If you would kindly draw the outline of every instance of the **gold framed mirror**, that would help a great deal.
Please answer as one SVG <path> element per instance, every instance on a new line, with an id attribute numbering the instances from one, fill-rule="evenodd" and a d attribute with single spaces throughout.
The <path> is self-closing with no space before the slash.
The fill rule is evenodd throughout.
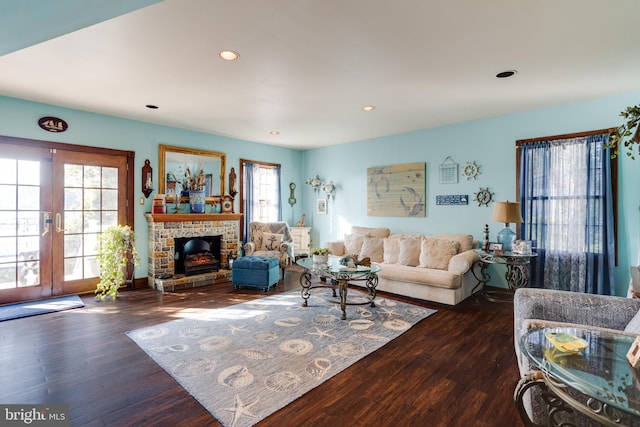
<path id="1" fill-rule="evenodd" d="M 159 144 L 159 159 L 158 192 L 166 195 L 167 202 L 173 202 L 176 195 L 189 188 L 181 188 L 187 186 L 186 173 L 187 167 L 193 176 L 198 173 L 192 171 L 200 171 L 204 176 L 204 181 L 206 203 L 218 203 L 224 194 L 226 157 L 226 153 Z"/>

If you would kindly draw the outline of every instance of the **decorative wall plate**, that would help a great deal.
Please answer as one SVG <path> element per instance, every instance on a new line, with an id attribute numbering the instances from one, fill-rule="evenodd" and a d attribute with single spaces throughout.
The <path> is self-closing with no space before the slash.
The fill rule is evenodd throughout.
<path id="1" fill-rule="evenodd" d="M 492 201 L 494 193 L 490 192 L 488 188 L 483 188 L 481 187 L 478 192 L 474 193 L 475 195 L 475 201 L 477 201 L 479 206 L 485 205 L 486 207 Z"/>
<path id="2" fill-rule="evenodd" d="M 479 173 L 480 175 L 479 166 L 475 164 L 475 160 L 471 162 L 467 162 L 464 167 L 463 170 L 463 175 L 467 177 L 467 180 L 473 179 L 477 179 L 476 178 Z"/>

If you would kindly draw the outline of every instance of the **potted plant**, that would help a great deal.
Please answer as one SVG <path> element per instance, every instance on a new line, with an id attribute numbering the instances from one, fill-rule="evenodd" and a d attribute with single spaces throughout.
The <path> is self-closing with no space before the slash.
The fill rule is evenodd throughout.
<path id="1" fill-rule="evenodd" d="M 117 225 L 108 228 L 98 236 L 98 260 L 100 271 L 100 280 L 95 291 L 97 299 L 104 299 L 108 297 L 115 298 L 118 294 L 119 287 L 126 283 L 128 274 L 128 266 L 131 262 L 134 266 L 139 264 L 140 260 L 135 245 L 135 235 L 131 227 L 127 225 Z"/>
<path id="2" fill-rule="evenodd" d="M 311 251 L 310 250 L 313 260 L 313 262 L 317 264 L 326 264 L 328 261 L 328 255 L 332 253 L 331 252 L 328 248 L 324 247 L 325 248 L 312 248 Z"/>
<path id="3" fill-rule="evenodd" d="M 619 115 L 627 121 L 623 125 L 619 126 L 611 135 L 607 147 L 613 149 L 612 157 L 616 157 L 620 152 L 620 145 L 623 144 L 627 150 L 626 154 L 633 159 L 635 159 L 634 152 L 634 148 L 636 145 L 640 145 L 640 105 L 627 107 L 625 111 L 622 111 Z M 633 131 L 635 127 L 635 133 Z"/>

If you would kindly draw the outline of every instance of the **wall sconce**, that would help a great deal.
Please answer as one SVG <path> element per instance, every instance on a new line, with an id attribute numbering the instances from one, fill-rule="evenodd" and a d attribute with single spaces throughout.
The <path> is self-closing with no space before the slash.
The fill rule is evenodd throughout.
<path id="1" fill-rule="evenodd" d="M 335 187 L 332 181 L 327 182 L 329 183 L 324 183 L 322 186 L 322 191 L 326 193 L 326 196 L 328 200 L 333 194 L 334 196 L 335 188 Z"/>
<path id="2" fill-rule="evenodd" d="M 317 174 L 315 178 L 308 178 L 305 183 L 311 185 L 315 193 L 316 192 L 317 192 L 319 188 L 322 184 L 322 182 L 319 177 Z"/>
<path id="3" fill-rule="evenodd" d="M 142 169 L 142 191 L 146 198 L 153 192 L 152 169 L 150 165 L 150 162 L 147 158 L 144 165 Z"/>

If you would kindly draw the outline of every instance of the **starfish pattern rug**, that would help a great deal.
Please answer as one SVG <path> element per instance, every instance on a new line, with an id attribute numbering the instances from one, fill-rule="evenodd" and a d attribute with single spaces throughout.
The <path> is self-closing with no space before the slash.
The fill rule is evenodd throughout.
<path id="1" fill-rule="evenodd" d="M 375 298 L 375 308 L 368 305 L 348 305 L 346 320 L 341 320 L 340 304 L 330 301 L 331 289 L 313 289 L 307 308 L 302 306 L 301 293 L 293 291 L 219 309 L 184 311 L 183 318 L 157 325 L 127 332 L 128 336 L 195 398 L 223 425 L 237 427 L 252 426 L 398 336 L 436 311 L 386 298 Z M 353 291 L 351 296 L 367 301 Z"/>

